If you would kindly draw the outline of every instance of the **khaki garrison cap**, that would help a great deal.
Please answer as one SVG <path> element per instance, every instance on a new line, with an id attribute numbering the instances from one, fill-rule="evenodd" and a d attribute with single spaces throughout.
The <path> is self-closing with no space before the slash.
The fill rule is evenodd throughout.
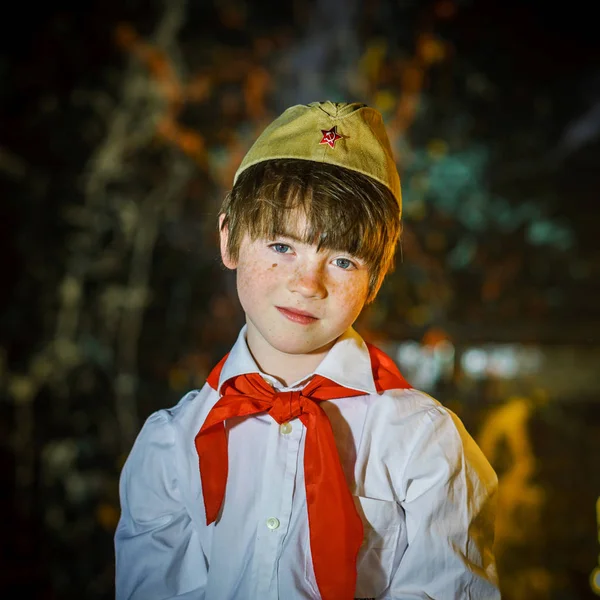
<path id="1" fill-rule="evenodd" d="M 287 158 L 317 161 L 332 164 L 364 174 L 385 185 L 394 194 L 401 208 L 400 180 L 381 114 L 376 110 L 360 103 L 315 102 L 307 105 L 296 105 L 286 110 L 267 127 L 248 151 L 234 177 L 234 183 L 242 172 L 249 167 L 266 160 Z"/>

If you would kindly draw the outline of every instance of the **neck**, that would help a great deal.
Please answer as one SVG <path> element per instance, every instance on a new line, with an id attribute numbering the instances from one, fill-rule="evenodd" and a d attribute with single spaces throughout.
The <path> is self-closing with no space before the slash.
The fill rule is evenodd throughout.
<path id="1" fill-rule="evenodd" d="M 247 333 L 246 340 L 249 350 L 258 366 L 262 372 L 275 378 L 283 385 L 287 386 L 308 376 L 313 373 L 334 344 L 335 340 L 329 344 L 308 354 L 292 354 L 280 351 L 271 347 L 249 329 Z"/>

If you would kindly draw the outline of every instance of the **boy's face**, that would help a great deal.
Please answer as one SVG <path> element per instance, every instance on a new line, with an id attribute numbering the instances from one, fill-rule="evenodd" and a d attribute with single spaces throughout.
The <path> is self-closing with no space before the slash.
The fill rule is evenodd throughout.
<path id="1" fill-rule="evenodd" d="M 276 360 L 279 353 L 298 355 L 317 355 L 327 352 L 336 340 L 358 317 L 367 299 L 369 283 L 369 270 L 363 262 L 345 252 L 325 249 L 317 250 L 316 246 L 300 241 L 304 218 L 299 218 L 295 231 L 271 240 L 260 239 L 252 241 L 247 234 L 242 240 L 238 261 L 231 260 L 226 252 L 227 228 L 221 231 L 221 249 L 223 261 L 226 267 L 237 270 L 237 285 L 239 298 L 246 315 L 248 344 L 256 358 L 267 356 L 269 360 Z"/>

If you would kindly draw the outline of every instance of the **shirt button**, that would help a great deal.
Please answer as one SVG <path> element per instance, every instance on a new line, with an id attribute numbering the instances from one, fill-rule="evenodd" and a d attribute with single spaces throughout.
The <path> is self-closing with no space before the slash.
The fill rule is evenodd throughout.
<path id="1" fill-rule="evenodd" d="M 267 519 L 266 524 L 269 529 L 273 530 L 277 529 L 280 525 L 280 521 L 276 518 L 272 517 L 272 518 Z"/>
<path id="2" fill-rule="evenodd" d="M 284 435 L 289 435 L 292 431 L 292 427 L 291 423 L 287 422 L 280 424 L 280 433 Z"/>

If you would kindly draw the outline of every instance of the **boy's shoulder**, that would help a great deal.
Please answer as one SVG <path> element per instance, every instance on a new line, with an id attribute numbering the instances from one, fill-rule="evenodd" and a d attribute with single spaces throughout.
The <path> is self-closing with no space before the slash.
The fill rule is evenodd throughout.
<path id="1" fill-rule="evenodd" d="M 375 395 L 371 395 L 367 397 L 368 408 L 365 418 L 364 431 L 380 440 L 387 440 L 392 446 L 396 446 L 400 438 L 409 445 L 419 439 L 442 439 L 458 448 L 471 443 L 472 439 L 465 429 L 463 423 L 455 413 L 440 402 L 426 393 L 412 388 L 407 389 L 390 389 Z"/>
<path id="2" fill-rule="evenodd" d="M 409 387 L 404 389 L 389 389 L 376 394 L 370 395 L 367 400 L 370 414 L 372 413 L 379 418 L 388 419 L 399 419 L 403 421 L 406 419 L 417 419 L 429 414 L 434 415 L 445 416 L 451 412 L 440 402 L 426 393 L 417 389 Z"/>
<path id="3" fill-rule="evenodd" d="M 424 392 L 414 389 L 392 389 L 368 398 L 369 406 L 364 424 L 362 439 L 365 457 L 380 457 L 387 465 L 403 464 L 405 469 L 424 463 L 437 464 L 441 469 L 454 468 L 466 462 L 471 470 L 477 473 L 491 485 L 495 485 L 496 475 L 460 418 L 450 409 Z"/>
<path id="4" fill-rule="evenodd" d="M 192 390 L 183 395 L 174 406 L 158 410 L 150 415 L 146 421 L 144 428 L 157 434 L 165 430 L 171 430 L 176 438 L 185 439 L 194 439 L 200 426 L 204 421 L 209 411 L 218 399 L 216 392 L 206 382 L 202 388 Z"/>

